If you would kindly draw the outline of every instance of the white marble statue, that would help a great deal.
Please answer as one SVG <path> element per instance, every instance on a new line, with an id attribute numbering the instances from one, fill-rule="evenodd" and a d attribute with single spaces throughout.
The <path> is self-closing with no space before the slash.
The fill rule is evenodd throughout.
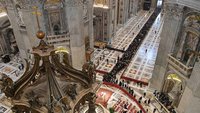
<path id="1" fill-rule="evenodd" d="M 24 26 L 23 15 L 21 11 L 21 7 L 17 4 L 16 5 L 16 11 L 17 15 L 18 23 L 20 26 Z"/>

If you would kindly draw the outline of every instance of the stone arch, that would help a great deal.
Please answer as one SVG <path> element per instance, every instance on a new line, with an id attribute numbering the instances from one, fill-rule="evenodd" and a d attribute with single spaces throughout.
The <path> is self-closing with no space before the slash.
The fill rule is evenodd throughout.
<path id="1" fill-rule="evenodd" d="M 63 0 L 45 0 L 44 2 L 43 0 L 42 7 L 43 13 L 45 20 L 45 25 L 47 33 L 47 35 L 57 35 L 61 34 L 66 33 L 68 32 L 68 28 L 66 18 L 65 20 L 66 16 L 65 1 Z M 59 28 L 59 32 L 56 32 L 55 34 L 55 29 Z"/>
<path id="2" fill-rule="evenodd" d="M 186 80 L 176 73 L 177 72 L 172 71 L 168 71 L 166 74 L 165 83 L 164 81 L 163 90 L 164 94 L 168 95 L 168 96 L 170 100 L 174 106 L 178 106 L 179 103 L 182 97 L 182 95 L 185 89 L 186 85 Z"/>
<path id="3" fill-rule="evenodd" d="M 179 35 L 179 39 L 178 37 L 176 47 L 174 53 L 176 58 L 181 59 L 179 60 L 188 66 L 193 66 L 195 62 L 197 57 L 192 53 L 195 51 L 200 51 L 200 32 L 200 12 L 187 10 L 187 8 L 184 8 L 184 9 L 186 13 L 184 15 L 182 25 L 183 26 Z"/>

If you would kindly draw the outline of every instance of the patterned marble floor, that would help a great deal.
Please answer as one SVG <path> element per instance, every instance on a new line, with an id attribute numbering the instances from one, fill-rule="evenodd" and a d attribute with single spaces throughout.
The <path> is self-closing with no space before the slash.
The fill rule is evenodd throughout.
<path id="1" fill-rule="evenodd" d="M 152 73 L 154 66 L 158 48 L 160 40 L 160 36 L 159 36 L 161 32 L 163 24 L 163 19 L 160 14 L 159 15 L 153 25 L 139 49 L 136 54 L 127 68 L 123 70 L 119 73 L 117 74 L 117 78 L 121 78 L 123 77 L 130 78 L 145 82 L 149 82 L 150 78 L 152 77 Z M 142 16 L 141 17 L 134 17 L 122 28 L 118 31 L 113 43 L 112 42 L 112 47 L 123 50 L 124 49 L 126 49 L 131 42 L 135 37 L 137 34 L 149 17 L 151 13 L 147 12 L 140 12 L 138 16 Z M 108 97 L 106 99 L 106 108 L 113 107 L 117 113 L 122 113 L 123 108 L 123 104 L 127 102 L 129 103 L 128 109 L 128 113 L 134 113 L 139 110 L 135 102 L 134 102 L 127 97 L 124 93 L 117 89 L 112 88 L 107 86 L 102 86 L 103 90 L 100 90 L 100 94 L 106 96 L 107 96 L 105 92 L 103 91 L 106 90 L 108 91 L 106 92 L 110 92 Z M 98 65 L 97 70 L 108 72 L 110 72 L 113 67 L 116 63 L 116 58 L 121 57 L 123 53 L 111 50 L 103 49 L 95 49 L 95 55 L 94 62 Z M 127 85 L 135 90 L 136 95 L 136 99 L 137 99 L 142 96 L 142 95 L 145 91 L 147 94 L 146 98 L 143 98 L 141 103 L 145 110 L 148 109 L 150 113 L 152 113 L 154 108 L 158 109 L 157 110 L 156 113 L 164 113 L 164 112 L 160 110 L 160 104 L 156 101 L 155 101 L 154 97 L 150 91 L 149 93 L 148 86 L 143 86 L 141 87 L 136 84 L 137 83 L 131 82 Z M 149 98 L 152 100 L 150 105 L 145 104 L 144 101 L 148 99 Z M 97 73 L 97 79 L 102 80 L 102 78 L 103 74 L 99 73 Z M 120 102 L 117 100 L 121 100 Z"/>
<path id="2" fill-rule="evenodd" d="M 119 78 L 123 77 L 130 78 L 148 83 L 150 78 L 152 77 L 152 72 L 153 70 L 158 48 L 160 39 L 159 35 L 162 28 L 163 22 L 163 18 L 161 18 L 161 15 L 159 15 L 153 25 L 145 39 L 140 48 L 133 59 L 132 60 L 128 67 L 117 74 L 118 79 Z M 149 17 L 152 12 L 146 12 L 142 11 L 137 15 L 139 16 L 134 17 L 123 27 L 118 31 L 114 40 L 113 39 L 112 47 L 123 50 L 124 49 L 126 49 L 131 42 L 135 37 Z M 117 58 L 122 56 L 124 54 L 123 53 L 116 51 L 105 49 L 95 49 L 93 62 L 97 65 L 98 65 L 97 70 L 103 71 L 106 72 L 110 72 L 116 63 Z M 97 73 L 97 78 L 98 80 L 102 80 L 103 73 Z M 133 83 L 133 88 L 137 85 Z"/>
<path id="3" fill-rule="evenodd" d="M 0 63 L 0 76 L 1 78 L 1 73 L 6 75 L 11 78 L 14 82 L 20 78 L 24 70 L 19 70 L 19 66 L 21 66 L 21 64 L 13 61 L 12 61 L 8 63 Z"/>
<path id="4" fill-rule="evenodd" d="M 0 103 L 0 113 L 10 113 L 11 111 L 12 110 L 8 107 Z"/>
<path id="5" fill-rule="evenodd" d="M 156 58 L 159 44 L 160 40 L 160 34 L 162 29 L 163 23 L 163 17 L 162 19 L 160 13 L 157 18 L 149 32 L 144 41 L 137 52 L 135 56 L 132 60 L 131 62 L 125 71 L 123 75 L 124 76 L 128 78 L 131 78 L 145 82 L 147 82 L 147 84 L 152 76 L 152 74 Z"/>
<path id="6" fill-rule="evenodd" d="M 152 12 L 153 11 L 149 12 L 145 11 L 142 11 L 138 13 L 138 16 L 131 18 L 128 23 L 117 32 L 116 35 L 115 39 L 113 40 L 112 47 L 119 49 L 126 49 L 128 46 L 139 32 L 144 24 L 148 19 L 150 16 Z M 110 72 L 112 68 L 113 68 L 116 63 L 117 58 L 122 56 L 123 54 L 123 53 L 111 50 L 105 49 L 95 49 L 94 54 L 94 58 L 92 59 L 95 64 L 98 65 L 97 70 L 101 70 L 106 72 Z M 97 79 L 98 77 L 100 81 L 102 79 L 101 75 L 103 74 L 98 73 L 97 75 Z M 101 76 L 98 76 L 99 75 Z"/>

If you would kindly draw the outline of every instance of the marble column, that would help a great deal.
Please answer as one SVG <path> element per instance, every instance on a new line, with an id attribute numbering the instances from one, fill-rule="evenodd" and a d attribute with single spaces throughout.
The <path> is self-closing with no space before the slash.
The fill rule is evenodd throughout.
<path id="1" fill-rule="evenodd" d="M 69 27 L 70 40 L 70 44 L 72 60 L 72 66 L 77 69 L 81 70 L 83 65 L 86 61 L 86 58 L 85 53 L 86 55 L 85 48 L 85 39 L 83 33 L 84 35 L 84 30 L 83 13 L 83 4 L 82 0 L 67 0 L 65 3 L 66 7 L 67 19 Z"/>
<path id="2" fill-rule="evenodd" d="M 137 12 L 138 6 L 138 0 L 133 0 L 133 15 L 136 15 L 138 11 Z"/>
<path id="3" fill-rule="evenodd" d="M 94 12 L 93 7 L 94 1 L 92 0 L 87 2 L 89 2 L 88 6 L 89 8 L 88 7 L 89 11 L 88 14 L 89 12 L 89 35 L 88 33 L 90 40 L 90 48 L 93 49 L 94 49 L 94 37 L 93 24 L 93 10 Z"/>
<path id="4" fill-rule="evenodd" d="M 17 21 L 16 20 L 16 14 L 14 9 L 12 8 L 7 8 L 8 18 L 9 16 L 10 22 L 12 26 L 16 41 L 17 44 L 20 52 L 20 56 L 23 58 L 27 58 L 27 54 L 26 53 L 28 49 L 31 49 L 31 44 L 29 40 L 28 39 L 27 41 L 28 37 L 23 37 L 25 36 L 21 33 L 20 26 L 19 26 Z M 27 31 L 25 29 L 23 32 L 26 34 L 25 32 Z"/>
<path id="5" fill-rule="evenodd" d="M 179 105 L 177 109 L 179 113 L 199 113 L 200 111 L 200 106 L 199 108 L 200 102 L 200 80 L 199 82 L 200 76 L 199 77 L 200 69 L 199 71 L 200 67 L 200 62 L 196 62 L 192 72 L 191 76 L 187 81 L 187 85 L 184 91 Z"/>
<path id="6" fill-rule="evenodd" d="M 151 0 L 151 8 L 155 9 L 157 6 L 157 4 L 158 0 Z"/>
<path id="7" fill-rule="evenodd" d="M 159 44 L 158 54 L 156 60 L 154 69 L 152 77 L 150 81 L 150 87 L 154 89 L 161 90 L 164 80 L 165 74 L 167 70 L 168 61 L 167 63 L 168 54 L 170 54 L 171 53 L 173 49 L 180 30 L 182 18 L 182 13 L 183 7 L 176 4 L 166 4 L 165 10 L 166 10 L 164 17 L 164 23 L 162 31 L 160 37 L 161 37 L 160 46 Z"/>
<path id="8" fill-rule="evenodd" d="M 34 11 L 32 7 L 34 6 L 38 6 L 39 8 L 40 3 L 36 2 L 33 2 L 33 3 L 29 1 L 23 2 L 24 1 L 19 1 L 17 4 L 22 8 L 18 11 L 20 11 L 20 15 L 21 19 L 23 22 L 23 26 L 19 23 L 17 18 L 19 18 L 20 17 L 16 15 L 18 15 L 15 8 L 16 3 L 10 2 L 7 3 L 7 11 L 10 22 L 12 26 L 16 41 L 20 52 L 20 56 L 23 58 L 28 58 L 28 56 L 27 51 L 32 49 L 32 47 L 37 46 L 39 42 L 39 39 L 36 38 L 36 34 L 38 30 L 37 22 L 36 17 L 37 16 L 33 14 Z M 41 29 L 42 30 L 45 32 L 44 27 L 44 22 L 42 18 L 43 18 L 43 16 L 39 16 L 39 21 Z M 38 8 L 39 12 L 42 13 L 41 9 Z"/>

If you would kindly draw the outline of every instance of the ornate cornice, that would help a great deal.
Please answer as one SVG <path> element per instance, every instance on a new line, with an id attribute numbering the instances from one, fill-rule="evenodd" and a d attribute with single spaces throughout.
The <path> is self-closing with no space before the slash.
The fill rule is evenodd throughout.
<path id="1" fill-rule="evenodd" d="M 197 9 L 195 10 L 200 10 L 199 8 L 200 6 L 200 1 L 198 0 L 165 0 L 165 3 L 170 3 L 177 4 L 189 7 L 190 8 Z"/>

